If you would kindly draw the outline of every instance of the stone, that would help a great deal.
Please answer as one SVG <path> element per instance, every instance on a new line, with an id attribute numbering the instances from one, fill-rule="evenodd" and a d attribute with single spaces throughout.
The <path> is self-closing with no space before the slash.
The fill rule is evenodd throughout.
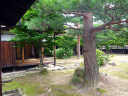
<path id="1" fill-rule="evenodd" d="M 6 92 L 2 91 L 2 95 L 6 94 L 4 93 Z"/>
<path id="2" fill-rule="evenodd" d="M 7 80 L 3 80 L 2 83 L 7 83 L 12 82 L 12 79 L 5 79 Z"/>
<path id="3" fill-rule="evenodd" d="M 52 68 L 49 68 L 46 70 L 51 71 L 52 71 Z"/>
<path id="4" fill-rule="evenodd" d="M 57 70 L 63 70 L 63 67 L 61 67 Z"/>
<path id="5" fill-rule="evenodd" d="M 10 91 L 13 93 L 17 92 L 17 89 L 14 89 Z"/>
<path id="6" fill-rule="evenodd" d="M 109 64 L 113 66 L 117 66 L 115 62 L 110 62 Z"/>
<path id="7" fill-rule="evenodd" d="M 104 66 L 108 64 L 108 61 L 104 59 L 104 63 L 103 64 Z"/>
<path id="8" fill-rule="evenodd" d="M 69 68 L 65 67 L 63 69 L 67 70 Z"/>
<path id="9" fill-rule="evenodd" d="M 10 94 L 11 92 L 11 90 L 7 90 L 9 91 L 5 91 L 5 94 Z"/>
<path id="10" fill-rule="evenodd" d="M 102 72 L 98 73 L 101 75 L 99 76 L 107 76 L 107 73 Z"/>
<path id="11" fill-rule="evenodd" d="M 56 71 L 57 69 L 58 68 L 53 68 L 52 71 Z"/>

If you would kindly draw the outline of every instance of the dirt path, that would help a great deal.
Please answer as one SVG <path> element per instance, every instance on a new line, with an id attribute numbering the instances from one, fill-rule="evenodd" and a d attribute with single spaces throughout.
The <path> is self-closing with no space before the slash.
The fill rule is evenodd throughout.
<path id="1" fill-rule="evenodd" d="M 115 54 L 115 56 L 111 58 L 111 61 L 109 62 L 114 62 L 118 65 L 116 66 L 108 65 L 101 67 L 100 68 L 100 72 L 104 72 L 108 74 L 107 76 L 102 79 L 104 79 L 108 82 L 107 83 L 103 82 L 100 82 L 100 86 L 98 86 L 107 90 L 108 91 L 101 96 L 128 96 L 128 55 L 125 55 Z"/>

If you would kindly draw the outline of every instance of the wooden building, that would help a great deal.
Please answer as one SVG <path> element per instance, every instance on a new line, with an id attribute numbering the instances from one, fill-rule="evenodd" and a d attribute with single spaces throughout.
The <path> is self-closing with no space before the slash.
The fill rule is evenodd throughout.
<path id="1" fill-rule="evenodd" d="M 23 48 L 19 47 L 15 47 L 16 45 L 20 45 L 14 42 L 11 42 L 10 39 L 16 37 L 11 33 L 6 31 L 2 31 L 1 38 L 1 62 L 2 68 L 9 67 L 14 67 L 18 66 L 19 61 L 22 61 L 23 64 L 25 62 L 21 60 L 24 58 L 24 59 L 33 58 L 38 58 L 38 54 L 39 54 L 36 49 L 34 45 L 31 45 L 25 44 Z M 23 65 L 19 64 L 21 65 L 19 66 L 25 66 Z M 18 64 L 17 62 L 18 60 Z"/>
<path id="2" fill-rule="evenodd" d="M 2 66 L 1 61 L 2 63 L 1 58 L 2 60 L 1 55 L 1 30 L 8 29 L 6 28 L 16 27 L 16 24 L 25 13 L 35 1 L 36 0 L 0 0 L 0 96 L 2 96 L 2 90 L 1 75 L 1 64 Z"/>

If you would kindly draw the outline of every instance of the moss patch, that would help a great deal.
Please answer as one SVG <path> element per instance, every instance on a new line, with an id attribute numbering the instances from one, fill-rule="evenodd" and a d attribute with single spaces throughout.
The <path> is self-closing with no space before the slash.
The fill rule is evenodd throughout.
<path id="1" fill-rule="evenodd" d="M 40 94 L 44 92 L 44 90 L 41 90 L 43 89 L 39 87 L 39 83 L 28 83 L 16 81 L 14 81 L 10 83 L 5 83 L 5 85 L 3 87 L 3 91 L 12 90 L 12 89 L 21 88 L 22 91 L 26 94 L 28 95 L 26 96 L 36 96 L 33 94 Z"/>
<path id="2" fill-rule="evenodd" d="M 99 88 L 97 88 L 97 92 L 98 91 L 102 94 L 106 92 L 107 92 L 107 90 Z"/>

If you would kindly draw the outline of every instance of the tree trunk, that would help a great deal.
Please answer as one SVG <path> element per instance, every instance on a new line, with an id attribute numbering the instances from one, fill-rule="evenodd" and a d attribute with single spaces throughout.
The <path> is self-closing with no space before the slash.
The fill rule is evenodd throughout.
<path id="1" fill-rule="evenodd" d="M 77 48 L 77 59 L 80 59 L 80 35 L 78 35 Z"/>
<path id="2" fill-rule="evenodd" d="M 55 45 L 54 46 L 54 66 L 56 66 L 56 45 Z M 54 44 L 55 44 L 55 33 L 54 31 Z"/>
<path id="3" fill-rule="evenodd" d="M 41 39 L 39 42 L 39 54 L 40 62 L 38 66 L 39 68 L 43 68 L 43 61 L 42 54 L 42 50 Z"/>
<path id="4" fill-rule="evenodd" d="M 96 48 L 94 40 L 94 34 L 95 33 L 91 32 L 92 24 L 93 26 L 93 21 L 91 19 L 92 16 L 91 15 L 93 14 L 89 13 L 88 13 L 87 17 L 85 17 L 83 18 L 84 24 L 83 39 L 83 48 L 84 64 L 84 80 L 83 84 L 84 82 L 84 87 L 86 87 L 87 91 L 91 90 L 94 86 L 95 85 L 98 83 L 99 79 L 99 69 L 97 64 L 96 55 Z"/>

